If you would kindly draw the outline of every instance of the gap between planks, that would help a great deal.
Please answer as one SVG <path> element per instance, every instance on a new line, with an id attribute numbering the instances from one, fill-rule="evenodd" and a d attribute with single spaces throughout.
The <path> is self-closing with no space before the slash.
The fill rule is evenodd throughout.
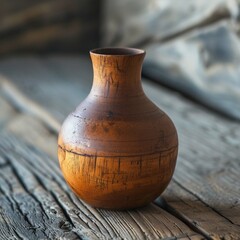
<path id="1" fill-rule="evenodd" d="M 9 93 L 8 91 L 8 96 L 9 94 L 10 98 L 13 102 L 13 104 L 15 100 L 18 104 L 19 99 L 18 98 L 14 98 L 14 96 L 12 99 L 11 94 L 11 89 Z M 45 118 L 40 119 L 44 122 L 45 122 L 46 125 L 48 125 L 48 121 L 45 120 Z M 57 128 L 56 127 L 54 131 L 57 132 Z M 25 105 L 26 106 L 23 100 L 23 107 Z M 36 113 L 35 115 L 37 116 Z M 193 192 L 192 194 L 194 194 Z M 191 225 L 191 222 L 190 223 Z"/>
<path id="2" fill-rule="evenodd" d="M 159 230 L 159 225 L 158 228 L 156 224 L 160 224 L 160 226 L 161 218 L 159 214 L 159 216 L 158 222 L 160 219 L 160 222 L 156 223 L 152 225 L 151 220 L 143 221 L 143 225 L 140 229 L 144 229 L 137 233 L 138 232 L 134 233 L 137 235 L 131 235 L 134 228 L 134 227 L 130 227 L 135 221 L 135 229 L 139 229 L 138 223 L 142 221 L 140 221 L 138 216 L 135 212 L 129 213 L 117 213 L 112 212 L 111 214 L 115 215 L 116 213 L 115 219 L 116 220 L 119 218 L 118 224 L 117 222 L 115 227 L 114 224 L 116 223 L 113 221 L 111 222 L 113 229 L 116 228 L 115 236 L 118 236 L 118 230 L 119 226 L 123 224 L 123 228 L 121 229 L 125 231 L 125 236 L 128 236 L 132 238 L 141 238 L 145 235 L 147 237 L 149 233 L 149 239 L 155 239 L 155 238 L 172 236 L 176 235 L 179 239 L 184 237 L 189 238 L 196 238 L 201 239 L 201 236 L 190 231 L 185 228 L 184 227 L 178 219 L 173 220 L 169 220 L 172 218 L 170 214 L 169 217 L 171 218 L 166 218 L 166 220 L 171 222 L 172 221 L 178 222 L 179 226 L 180 224 L 182 226 L 178 230 L 183 229 L 182 234 L 179 235 L 179 232 L 174 230 L 173 226 L 170 228 L 168 227 L 172 225 L 166 226 L 162 225 L 161 229 L 165 228 L 169 230 Z M 16 88 L 12 93 L 14 96 L 13 98 L 11 95 L 11 91 L 8 90 L 11 89 L 12 84 L 8 84 L 5 79 L 4 86 L 8 85 L 3 90 L 7 89 L 6 94 L 7 98 L 10 99 L 11 103 L 20 111 L 22 111 L 22 107 L 21 106 L 26 104 L 27 103 L 25 98 L 24 97 L 16 98 Z M 149 211 L 152 211 L 152 214 L 154 214 L 155 210 L 151 208 L 148 208 L 142 216 L 147 219 L 151 216 Z M 64 202 L 59 203 L 58 197 L 54 197 L 54 194 L 53 196 L 55 200 L 61 207 L 65 213 L 64 215 L 67 216 L 67 213 L 64 206 Z M 18 167 L 12 167 L 13 171 L 16 176 L 19 176 L 18 170 L 22 167 L 19 164 Z M 101 215 L 105 215 L 108 220 L 109 216 L 109 215 L 108 211 L 103 210 L 99 210 Z M 51 132 L 53 131 L 57 134 L 58 129 L 52 127 L 45 123 L 46 127 L 48 127 Z M 150 225 L 149 226 L 152 230 L 148 232 L 149 231 L 146 232 L 147 229 L 145 225 L 148 221 Z M 21 177 L 18 177 L 18 179 L 23 186 L 26 186 L 26 182 L 25 184 L 21 179 Z M 32 114 L 34 117 L 38 116 L 38 114 L 36 114 L 36 109 L 35 109 Z M 72 222 L 71 218 L 67 217 L 70 223 L 74 226 L 73 222 Z M 43 122 L 47 120 L 43 118 L 39 119 Z M 130 230 L 126 230 L 129 228 L 125 227 L 129 224 Z M 17 96 L 21 96 L 21 93 L 17 93 Z M 122 215 L 122 218 L 117 217 L 120 215 L 118 214 Z M 126 217 L 130 214 L 131 218 Z M 123 222 L 119 220 L 122 219 L 124 221 Z M 53 193 L 55 192 L 53 191 L 49 191 Z M 132 220 L 136 218 L 136 220 L 132 221 Z M 23 112 L 24 110 L 26 108 L 23 108 Z M 38 177 L 38 182 L 40 178 Z M 139 213 L 142 211 L 141 209 Z M 86 232 L 82 235 L 86 234 Z M 25 174 L 27 175 L 26 171 Z M 97 236 L 100 237 L 101 239 L 101 236 Z M 33 198 L 36 199 L 36 197 Z M 110 224 L 110 222 L 107 223 Z M 93 238 L 93 236 L 90 237 Z M 17 105 L 16 103 L 17 100 Z M 154 206 L 153 204 L 152 207 Z M 155 233 L 153 232 L 156 231 Z"/>

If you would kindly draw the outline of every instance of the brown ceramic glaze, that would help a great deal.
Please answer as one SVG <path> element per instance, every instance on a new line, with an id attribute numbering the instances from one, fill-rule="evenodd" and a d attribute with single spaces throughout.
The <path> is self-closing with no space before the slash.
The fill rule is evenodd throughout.
<path id="1" fill-rule="evenodd" d="M 93 65 L 94 75 L 93 85 L 90 93 L 84 101 L 67 118 L 63 124 L 59 137 L 59 149 L 58 153 L 60 164 L 64 177 L 73 191 L 83 200 L 95 207 L 113 209 L 128 209 L 143 206 L 149 203 L 162 193 L 170 181 L 174 171 L 177 156 L 178 142 L 176 130 L 170 118 L 146 97 L 143 91 L 141 83 L 141 68 L 145 54 L 143 50 L 127 48 L 107 48 L 103 49 L 97 49 L 90 52 Z"/>

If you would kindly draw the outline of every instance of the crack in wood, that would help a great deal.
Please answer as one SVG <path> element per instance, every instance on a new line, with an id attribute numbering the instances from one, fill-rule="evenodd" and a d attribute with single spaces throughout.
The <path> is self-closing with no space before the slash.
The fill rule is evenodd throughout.
<path id="1" fill-rule="evenodd" d="M 155 98 L 156 102 L 160 104 L 160 106 L 164 106 L 164 109 L 168 109 L 168 110 L 177 121 L 177 123 L 179 126 L 180 133 L 182 137 L 182 147 L 187 151 L 189 146 L 192 151 L 194 145 L 198 144 L 199 150 L 194 153 L 199 155 L 199 151 L 206 151 L 211 149 L 215 152 L 217 151 L 219 152 L 217 161 L 221 161 L 219 156 L 223 155 L 225 157 L 229 156 L 229 160 L 233 161 L 234 155 L 237 160 L 236 154 L 236 150 L 233 145 L 226 144 L 225 139 L 219 139 L 218 144 L 212 144 L 217 141 L 218 137 L 217 131 L 223 135 L 230 134 L 228 131 L 227 125 L 231 123 L 222 119 L 218 118 L 213 115 L 211 115 L 206 111 L 201 111 L 201 107 L 197 106 L 197 107 L 193 104 L 188 103 L 186 99 L 180 99 L 177 97 L 170 94 L 168 95 L 168 91 L 159 87 L 162 92 L 162 98 L 161 102 L 157 98 L 159 95 L 158 88 L 154 93 L 154 89 L 150 89 L 150 85 L 155 87 L 157 86 L 149 83 L 145 83 L 145 88 L 149 88 L 149 92 L 151 90 L 152 97 Z M 187 192 L 195 197 L 200 202 L 205 206 L 209 207 L 213 211 L 214 211 L 219 218 L 215 218 L 220 221 L 224 219 L 229 223 L 228 227 L 232 224 L 234 224 L 231 219 L 226 218 L 224 215 L 219 214 L 219 211 L 212 207 L 208 205 L 209 202 L 206 203 L 203 201 L 201 196 L 200 198 L 193 193 L 191 186 L 185 187 L 180 184 L 180 185 L 176 182 L 181 190 L 182 188 Z M 59 172 L 54 170 L 49 176 L 48 174 L 49 180 L 54 174 L 54 178 L 58 179 L 58 184 L 64 191 L 71 201 L 74 201 L 68 191 L 66 186 L 63 183 L 63 186 L 60 186 L 63 180 Z M 173 210 L 178 212 L 180 214 L 180 219 L 184 214 L 185 210 L 178 207 L 177 205 L 174 205 Z M 209 131 L 216 131 L 211 133 L 214 141 L 204 141 L 206 133 L 209 133 Z M 216 237 L 222 238 L 222 231 L 218 236 L 217 227 L 212 234 L 216 234 Z M 43 177 L 47 176 L 47 174 L 45 174 L 45 170 L 40 171 L 39 167 L 39 174 L 42 174 Z M 199 121 L 196 120 L 195 125 L 190 125 L 190 121 L 191 123 L 193 119 L 199 119 Z M 193 225 L 195 225 L 194 220 L 191 219 L 191 213 L 190 218 L 186 217 L 188 221 L 192 222 Z M 52 171 L 52 161 L 45 160 L 50 163 L 48 167 Z M 189 143 L 185 143 L 191 134 L 192 139 Z M 224 154 L 224 152 L 227 146 L 228 146 L 228 155 Z M 189 163 L 193 168 L 198 166 L 194 163 Z M 103 219 L 109 219 L 109 215 L 105 215 Z M 66 105 L 66 109 L 70 109 L 70 104 Z M 208 229 L 205 223 L 203 230 Z M 181 160 L 181 168 L 185 162 Z M 184 172 L 185 171 L 190 168 L 183 167 Z M 174 197 L 182 196 L 175 193 Z M 204 131 L 200 130 L 206 126 L 206 130 Z M 169 237 L 169 239 L 178 239 L 175 237 Z M 186 151 L 185 155 L 187 156 L 191 153 L 187 152 Z M 111 232 L 111 227 L 108 227 L 109 232 Z M 33 170 L 29 167 L 29 171 L 33 172 Z M 53 110 L 53 106 L 50 106 L 48 110 L 52 108 Z M 202 229 L 201 225 L 196 227 Z M 231 239 L 231 233 L 229 232 L 229 235 L 224 236 L 230 236 Z M 171 203 L 167 203 L 170 207 L 171 207 Z M 115 236 L 120 236 L 117 232 Z M 54 134 L 58 133 L 55 129 Z M 18 144 L 18 142 L 15 142 L 16 147 Z M 41 151 L 39 151 L 39 156 L 41 155 Z M 94 217 L 93 220 L 91 219 L 88 221 L 94 221 Z M 35 151 L 33 147 L 31 151 Z M 96 222 L 101 221 L 99 220 L 95 220 Z M 212 200 L 216 199 L 214 196 Z M 190 204 L 188 208 L 192 207 Z M 177 215 L 177 219 L 179 219 L 179 216 Z M 230 232 L 231 229 L 232 228 L 228 228 Z M 60 112 L 65 114 L 64 111 Z M 25 111 L 21 111 L 22 114 Z M 47 122 L 47 119 L 43 120 Z M 0 170 L 4 171 L 4 168 Z M 116 221 L 113 218 L 112 221 Z M 239 226 L 237 223 L 235 226 Z M 235 239 L 233 235 L 232 239 Z M 29 113 L 34 115 L 34 113 Z M 193 210 L 198 210 L 197 208 Z M 169 213 L 173 216 L 175 215 Z M 109 236 L 114 236 L 113 234 L 111 235 Z M 177 236 L 180 238 L 180 235 Z M 47 127 L 47 125 L 44 126 Z M 191 236 L 191 234 L 188 235 Z M 32 167 L 35 165 L 31 166 Z M 182 211 L 183 210 L 183 214 Z"/>
<path id="2" fill-rule="evenodd" d="M 177 146 L 173 146 L 173 147 L 166 149 L 163 150 L 158 152 L 152 152 L 144 154 L 140 154 L 124 155 L 107 155 L 99 156 L 101 159 L 101 157 L 108 158 L 117 158 L 134 157 L 139 157 L 141 158 L 145 156 L 154 155 L 160 155 L 165 152 L 168 152 L 176 150 Z M 94 158 L 97 156 L 95 155 L 79 153 L 75 151 L 71 150 L 69 150 L 65 148 L 60 145 L 57 146 L 64 151 L 75 154 L 81 156 L 85 157 Z"/>
<path id="3" fill-rule="evenodd" d="M 14 174 L 17 178 L 19 182 L 22 186 L 28 195 L 29 194 L 36 202 L 36 204 L 37 202 L 39 206 L 42 211 L 43 215 L 47 218 L 49 219 L 49 218 L 45 212 L 43 207 L 41 201 L 39 201 L 37 197 L 33 194 L 35 193 L 30 192 L 27 187 L 23 180 L 22 179 L 14 165 L 15 164 L 11 164 L 11 168 Z"/>
<path id="4" fill-rule="evenodd" d="M 205 237 L 208 240 L 213 240 L 213 239 L 207 232 L 202 229 L 198 228 L 195 224 L 182 214 L 178 212 L 178 211 L 170 206 L 165 199 L 161 197 L 160 199 L 160 197 L 154 201 L 155 202 L 153 203 L 162 208 L 169 213 L 179 219 L 183 222 L 190 228 L 194 231 Z"/>
<path id="5" fill-rule="evenodd" d="M 174 182 L 183 189 L 187 192 L 195 197 L 206 206 L 212 210 L 220 216 L 226 220 L 230 223 L 237 226 L 240 226 L 239 224 L 236 224 L 230 220 L 230 219 L 223 215 L 218 211 L 214 208 L 212 207 L 203 200 L 196 194 L 191 191 L 183 186 L 180 182 L 175 179 L 173 179 Z"/>

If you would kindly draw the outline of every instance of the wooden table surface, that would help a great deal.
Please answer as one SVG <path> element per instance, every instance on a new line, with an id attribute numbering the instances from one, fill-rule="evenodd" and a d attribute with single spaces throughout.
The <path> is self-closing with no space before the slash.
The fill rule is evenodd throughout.
<path id="1" fill-rule="evenodd" d="M 57 158 L 57 134 L 62 121 L 84 98 L 90 90 L 92 79 L 92 72 L 89 57 L 50 57 L 13 57 L 0 60 L 0 203 L 0 239 L 169 239 L 240 239 L 240 124 L 225 118 L 187 99 L 175 92 L 166 89 L 148 80 L 143 80 L 144 89 L 148 96 L 172 118 L 177 128 L 179 134 L 180 148 L 177 166 L 172 181 L 163 195 L 148 206 L 140 209 L 129 211 L 110 211 L 92 208 L 76 197 L 67 186 L 60 171 Z"/>

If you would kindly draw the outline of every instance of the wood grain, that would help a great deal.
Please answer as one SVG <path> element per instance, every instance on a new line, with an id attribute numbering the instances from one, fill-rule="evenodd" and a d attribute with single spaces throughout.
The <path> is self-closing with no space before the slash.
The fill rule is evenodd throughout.
<path id="1" fill-rule="evenodd" d="M 147 207 L 137 210 L 125 212 L 98 210 L 94 209 L 80 201 L 70 190 L 63 179 L 54 153 L 57 147 L 57 131 L 53 132 L 53 129 L 42 120 L 36 112 L 39 107 L 31 113 L 31 108 L 26 113 L 25 108 L 20 108 L 22 99 L 20 96 L 18 104 L 17 99 L 9 98 L 10 90 L 8 87 L 6 105 L 6 109 L 10 109 L 8 119 L 2 126 L 7 132 L 0 132 L 0 180 L 1 203 L 4 211 L 0 210 L 0 214 L 2 222 L 0 236 L 5 239 L 13 237 L 16 239 L 28 238 L 37 239 L 61 238 L 66 239 L 155 239 L 172 237 L 175 239 L 203 239 L 203 236 L 193 231 L 185 224 L 152 203 Z M 51 159 L 39 150 L 41 149 L 53 156 Z M 14 109 L 18 109 L 13 117 L 12 113 Z M 48 224 L 52 224 L 50 228 L 48 230 Z M 55 141 L 50 140 L 55 136 Z M 12 204 L 16 197 L 17 201 Z M 8 185 L 8 190 L 4 188 Z M 2 187 L 5 191 L 1 192 Z M 15 87 L 12 92 L 15 93 Z M 28 144 L 23 143 L 25 140 Z M 2 111 L 6 110 L 2 107 Z M 4 224 L 8 221 L 8 225 Z M 4 174 L 4 179 L 1 178 Z M 5 111 L 6 115 L 9 113 Z"/>
<path id="2" fill-rule="evenodd" d="M 180 153 L 173 182 L 163 195 L 169 208 L 164 204 L 159 204 L 165 209 L 179 218 L 192 228 L 195 226 L 207 239 L 239 239 L 239 189 L 239 180 L 237 176 L 239 169 L 239 123 L 229 120 L 198 105 L 179 95 L 145 79 L 143 83 L 144 89 L 151 99 L 170 115 L 176 124 L 179 133 L 180 143 Z M 9 58 L 0 60 L 0 71 L 11 79 L 25 95 L 46 109 L 60 121 L 64 120 L 64 116 L 80 102 L 84 99 L 91 86 L 91 65 L 87 57 L 54 57 L 38 58 L 30 57 L 28 58 Z M 55 91 L 61 95 L 66 94 L 68 98 L 56 98 Z M 123 232 L 131 233 L 134 228 L 128 228 Z M 112 221 L 117 226 L 112 217 L 109 223 L 112 227 Z M 117 227 L 114 232 L 121 231 Z M 32 68 L 26 68 L 31 63 Z M 142 220 L 138 219 L 140 226 Z"/>
<path id="3" fill-rule="evenodd" d="M 141 84 L 141 70 L 145 51 L 131 48 L 103 48 L 90 51 L 93 64 L 94 75 L 92 88 L 87 98 L 81 102 L 75 111 L 69 114 L 63 124 L 60 132 L 58 142 L 59 147 L 58 154 L 59 161 L 64 177 L 71 188 L 78 196 L 89 204 L 95 207 L 109 209 L 130 209 L 144 206 L 152 201 L 162 193 L 172 178 L 177 158 L 178 146 L 177 132 L 172 122 L 167 115 L 153 104 L 144 93 Z"/>
<path id="4" fill-rule="evenodd" d="M 28 146 L 20 140 L 6 132 L 1 132 L 0 139 L 0 155 L 6 162 L 1 166 L 0 177 L 0 195 L 2 206 L 0 213 L 2 226 L 1 231 L 2 235 L 6 238 L 15 236 L 18 239 L 22 238 L 41 239 L 63 238 L 68 239 L 144 239 L 155 239 L 173 237 L 176 239 L 203 239 L 203 237 L 190 229 L 186 225 L 170 214 L 152 204 L 142 209 L 122 212 L 116 211 L 97 210 L 80 201 L 70 190 L 64 180 L 58 166 L 57 160 L 50 159 L 43 153 L 32 146 Z M 7 220 L 8 225 L 4 224 Z"/>
<path id="5" fill-rule="evenodd" d="M 12 1 L 10 5 L 5 1 L 1 2 L 0 17 L 1 24 L 0 27 L 0 55 L 19 52 L 53 52 L 60 51 L 64 52 L 87 51 L 98 44 L 99 35 L 98 26 L 100 11 L 99 1 L 92 0 L 90 1 L 79 1 L 75 0 L 71 1 L 61 0 L 44 0 L 39 2 L 26 0 L 20 2 L 18 1 Z"/>
<path id="6" fill-rule="evenodd" d="M 186 189 L 185 189 L 174 180 L 167 189 L 163 196 L 160 198 L 156 199 L 155 203 L 163 208 L 178 218 L 192 226 L 192 229 L 200 229 L 201 233 L 213 239 L 238 239 L 240 234 L 240 227 L 236 224 L 234 224 L 228 219 L 223 215 L 207 204 L 201 201 L 198 197 L 194 195 Z M 228 207 L 226 207 L 225 212 L 229 211 Z M 237 213 L 233 215 L 239 215 Z"/>

